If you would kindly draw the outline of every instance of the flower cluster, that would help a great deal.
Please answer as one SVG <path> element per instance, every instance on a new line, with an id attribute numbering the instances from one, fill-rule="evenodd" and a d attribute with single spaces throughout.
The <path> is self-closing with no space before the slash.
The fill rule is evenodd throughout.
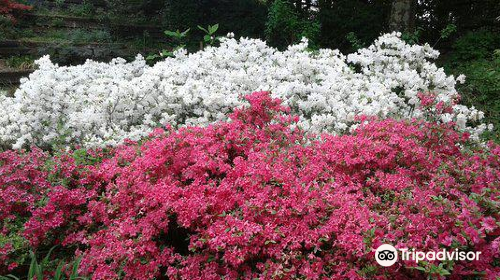
<path id="1" fill-rule="evenodd" d="M 8 268 L 12 269 L 17 266 L 16 258 L 25 243 L 21 236 L 23 223 L 27 221 L 31 216 L 31 212 L 37 202 L 41 200 L 43 193 L 50 187 L 50 183 L 46 181 L 47 173 L 41 169 L 47 159 L 47 155 L 35 148 L 32 152 L 25 154 L 19 154 L 14 151 L 8 151 L 0 154 L 0 257 L 0 272 Z"/>
<path id="2" fill-rule="evenodd" d="M 443 275 L 456 279 L 480 274 L 491 279 L 500 276 L 500 147 L 491 143 L 486 150 L 470 140 L 468 133 L 457 132 L 451 124 L 439 124 L 418 120 L 377 120 L 367 116 L 351 134 L 339 135 L 324 134 L 319 139 L 296 126 L 300 119 L 290 114 L 290 109 L 263 91 L 245 97 L 250 107 L 238 109 L 228 117 L 232 120 L 199 127 L 157 129 L 141 145 L 130 142 L 115 148 L 108 154 L 87 151 L 84 162 L 72 160 L 74 153 L 60 155 L 51 163 L 56 167 L 43 204 L 30 204 L 31 217 L 25 225 L 24 237 L 39 248 L 59 242 L 66 249 L 78 247 L 75 253 L 83 257 L 81 270 L 96 279 L 151 279 L 165 276 L 171 279 L 350 279 L 374 278 L 409 279 Z M 428 262 L 417 268 L 413 262 L 399 262 L 389 268 L 377 266 L 373 250 L 383 243 L 424 251 L 443 249 L 481 251 L 481 258 L 476 261 Z M 8 171 L 0 185 L 2 193 L 10 186 L 11 175 L 21 171 Z M 7 163 L 3 169 L 23 169 Z M 418 99 L 429 105 L 429 97 L 422 96 Z M 16 153 L 10 152 L 3 157 L 19 157 Z"/>
<path id="3" fill-rule="evenodd" d="M 116 58 L 108 64 L 89 61 L 82 65 L 63 67 L 52 64 L 48 56 L 38 60 L 39 69 L 22 82 L 14 97 L 0 97 L 0 143 L 18 148 L 31 144 L 43 146 L 56 142 L 65 145 L 79 144 L 86 147 L 113 146 L 122 143 L 125 139 L 138 140 L 147 135 L 157 127 L 167 124 L 177 127 L 188 125 L 206 125 L 225 118 L 233 109 L 247 103 L 242 96 L 257 90 L 270 91 L 301 117 L 298 124 L 307 131 L 318 133 L 327 132 L 341 134 L 349 130 L 355 122 L 355 116 L 362 115 L 401 119 L 423 118 L 417 96 L 419 92 L 435 92 L 438 100 L 450 105 L 457 96 L 454 76 L 448 76 L 430 60 L 438 57 L 438 52 L 427 45 L 422 46 L 405 44 L 398 33 L 382 35 L 370 47 L 346 56 L 334 49 L 309 50 L 307 40 L 284 51 L 279 51 L 256 39 L 223 38 L 219 47 L 210 47 L 190 55 L 182 50 L 178 51 L 175 58 L 169 58 L 149 67 L 140 55 L 131 63 Z M 487 126 L 476 123 L 484 115 L 476 109 L 454 104 L 452 112 L 439 116 L 441 122 L 457 122 L 462 130 L 470 132 L 473 138 L 477 138 Z"/>
<path id="4" fill-rule="evenodd" d="M 0 154 L 0 215 L 0 275 L 3 271 L 15 269 L 27 256 L 27 246 L 39 247 L 40 243 L 58 244 L 74 238 L 75 228 L 70 227 L 77 222 L 76 220 L 87 208 L 87 200 L 97 196 L 93 188 L 86 188 L 87 183 L 91 181 L 90 171 L 97 167 L 97 163 L 110 154 L 97 150 L 68 152 L 52 157 L 47 153 L 33 146 L 30 152 L 7 151 Z M 47 237 L 48 232 L 53 234 Z"/>

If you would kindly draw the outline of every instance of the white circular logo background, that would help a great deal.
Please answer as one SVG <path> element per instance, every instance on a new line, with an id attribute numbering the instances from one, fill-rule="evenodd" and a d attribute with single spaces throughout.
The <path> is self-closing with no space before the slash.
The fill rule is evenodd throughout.
<path id="1" fill-rule="evenodd" d="M 387 267 L 391 266 L 395 263 L 396 263 L 398 257 L 396 248 L 391 245 L 387 244 L 382 244 L 376 249 L 375 256 L 377 263 L 381 265 L 382 266 Z"/>

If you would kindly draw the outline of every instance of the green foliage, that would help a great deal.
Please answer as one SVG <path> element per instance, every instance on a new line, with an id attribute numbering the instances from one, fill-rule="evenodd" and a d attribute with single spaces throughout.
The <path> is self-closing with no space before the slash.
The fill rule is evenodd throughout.
<path id="1" fill-rule="evenodd" d="M 61 18 L 55 18 L 50 22 L 50 26 L 55 27 L 64 27 L 64 20 Z"/>
<path id="2" fill-rule="evenodd" d="M 24 33 L 28 33 L 32 34 L 33 32 L 31 29 L 27 30 L 27 31 L 19 26 L 19 21 L 17 24 L 11 21 L 10 19 L 3 15 L 0 15 L 0 40 L 6 40 L 18 37 Z"/>
<path id="3" fill-rule="evenodd" d="M 406 32 L 402 34 L 402 38 L 406 43 L 411 44 L 418 44 L 423 30 L 423 28 L 419 27 L 418 27 L 412 32 Z"/>
<path id="4" fill-rule="evenodd" d="M 499 50 L 496 50 L 492 56 L 492 59 L 479 59 L 471 62 L 466 65 L 460 65 L 459 71 L 466 74 L 469 88 L 474 92 L 479 92 L 487 96 L 491 97 L 491 101 L 485 100 L 483 102 L 491 102 L 500 101 L 498 99 L 500 92 L 500 59 Z"/>
<path id="5" fill-rule="evenodd" d="M 178 29 L 174 32 L 175 31 L 170 31 L 168 30 L 164 31 L 164 34 L 175 39 L 180 41 L 180 40 L 184 39 L 187 35 L 189 33 L 190 29 L 189 28 L 182 32 L 181 33 Z"/>
<path id="6" fill-rule="evenodd" d="M 13 56 L 6 59 L 5 58 L 5 63 L 7 67 L 21 70 L 32 69 L 35 67 L 33 57 L 28 55 L 23 55 L 25 56 Z"/>
<path id="7" fill-rule="evenodd" d="M 228 27 L 224 30 L 218 30 L 224 33 L 233 32 L 239 36 L 252 37 L 262 37 L 265 27 L 268 11 L 266 1 L 256 0 L 207 0 L 203 1 L 195 0 L 165 0 L 162 12 L 164 23 L 167 29 L 186 29 L 198 25 L 205 26 L 215 22 L 219 23 L 221 27 Z M 188 48 L 197 49 L 199 41 L 198 34 L 194 33 L 192 39 L 187 42 Z"/>
<path id="8" fill-rule="evenodd" d="M 421 261 L 418 266 L 414 267 L 408 267 L 409 269 L 413 269 L 424 272 L 427 275 L 431 275 L 436 276 L 443 277 L 451 275 L 450 271 L 451 271 L 453 267 L 447 269 L 447 267 L 444 263 L 440 263 L 436 266 L 435 264 L 429 263 L 425 261 Z"/>
<path id="9" fill-rule="evenodd" d="M 457 89 L 461 95 L 464 103 L 469 106 L 473 106 L 485 112 L 485 122 L 491 123 L 495 126 L 495 130 L 490 133 L 486 133 L 486 137 L 496 140 L 500 140 L 500 53 L 500 33 L 483 29 L 473 32 L 468 32 L 464 35 L 458 38 L 452 47 L 452 51 L 448 58 L 443 64 L 447 72 L 457 75 L 463 74 L 467 77 L 464 85 L 458 85 Z"/>
<path id="10" fill-rule="evenodd" d="M 416 10 L 417 15 L 416 20 L 416 26 L 421 26 L 425 28 L 422 34 L 421 42 L 435 42 L 440 36 L 442 31 L 448 24 L 453 23 L 457 28 L 456 37 L 460 37 L 471 31 L 476 31 L 484 27 L 488 27 L 498 26 L 498 22 L 496 19 L 500 14 L 500 6 L 498 0 L 472 0 L 462 1 L 440 0 L 422 0 L 417 1 Z M 453 46 L 455 37 L 445 42 L 441 42 L 440 49 L 448 48 Z"/>
<path id="11" fill-rule="evenodd" d="M 197 22 L 199 22 L 199 18 L 202 13 L 202 7 L 196 2 L 200 1 L 170 0 L 165 2 L 165 18 L 167 27 L 172 29 L 175 28 L 186 29 L 196 25 Z"/>
<path id="12" fill-rule="evenodd" d="M 84 43 L 89 42 L 98 42 L 100 43 L 111 42 L 112 40 L 111 34 L 106 30 L 96 30 L 91 31 L 83 29 L 76 29 L 71 32 L 67 38 L 71 41 L 74 42 Z"/>
<path id="13" fill-rule="evenodd" d="M 454 24 L 449 24 L 442 30 L 441 30 L 440 34 L 440 38 L 445 39 L 449 38 L 453 33 L 457 32 L 457 26 Z"/>
<path id="14" fill-rule="evenodd" d="M 370 265 L 364 266 L 362 270 L 358 272 L 358 274 L 365 278 L 371 278 L 375 276 L 379 270 L 380 266 Z"/>
<path id="15" fill-rule="evenodd" d="M 217 38 L 215 37 L 215 33 L 216 33 L 219 27 L 219 24 L 214 24 L 216 25 L 208 25 L 208 27 L 207 28 L 201 27 L 203 26 L 197 25 L 198 29 L 202 30 L 205 34 L 203 38 L 203 42 L 207 45 L 213 45 L 215 42 Z"/>
<path id="16" fill-rule="evenodd" d="M 12 246 L 12 251 L 9 255 L 10 261 L 12 261 L 20 264 L 24 263 L 29 256 L 28 246 L 29 246 L 28 242 L 22 235 L 24 228 L 24 223 L 28 220 L 17 217 L 11 220 L 6 220 L 6 224 L 2 225 L 8 230 L 8 234 L 0 233 L 0 248 L 5 248 L 5 246 Z"/>
<path id="17" fill-rule="evenodd" d="M 355 50 L 348 34 L 352 32 L 355 34 L 359 42 L 371 42 L 385 31 L 392 2 L 391 0 L 364 1 L 360 0 L 317 0 L 317 19 L 321 28 L 319 36 L 318 43 L 321 47 L 325 47 L 339 49 L 346 53 L 351 52 Z"/>
<path id="18" fill-rule="evenodd" d="M 89 153 L 88 150 L 81 148 L 83 149 L 78 149 L 73 152 L 73 157 L 75 160 L 75 164 L 78 165 L 93 165 L 97 164 L 101 162 L 103 158 L 95 156 Z"/>
<path id="19" fill-rule="evenodd" d="M 346 38 L 351 44 L 353 49 L 356 50 L 357 50 L 364 47 L 365 45 L 357 36 L 354 32 L 351 32 L 347 34 Z"/>
<path id="20" fill-rule="evenodd" d="M 105 0 L 105 7 L 104 14 L 114 22 L 122 23 L 124 22 L 138 24 L 150 24 L 154 23 L 155 25 L 160 24 L 164 6 L 164 0 Z"/>
<path id="21" fill-rule="evenodd" d="M 456 41 L 453 46 L 453 50 L 451 58 L 451 63 L 455 64 L 459 64 L 468 61 L 482 59 L 486 59 L 490 58 L 494 50 L 500 48 L 500 33 L 483 29 L 481 30 L 472 32 L 468 32 L 464 35 L 458 39 Z"/>
<path id="22" fill-rule="evenodd" d="M 151 54 L 146 57 L 147 60 L 153 62 L 161 58 L 166 57 L 173 57 L 175 52 L 176 51 L 180 49 L 185 47 L 185 46 L 184 42 L 187 36 L 190 31 L 190 28 L 189 28 L 182 32 L 178 29 L 176 31 L 172 31 L 168 30 L 164 31 L 164 34 L 174 40 L 176 45 L 173 49 L 169 50 L 164 49 L 159 52 L 159 54 Z"/>
<path id="23" fill-rule="evenodd" d="M 92 15 L 95 10 L 95 9 L 94 5 L 90 2 L 86 0 L 85 0 L 81 3 L 83 4 L 75 5 L 73 5 L 70 7 L 70 11 L 73 15 L 83 17 L 88 17 Z"/>
<path id="24" fill-rule="evenodd" d="M 500 140 L 500 50 L 496 50 L 489 58 L 481 58 L 458 64 L 453 70 L 456 74 L 461 73 L 465 74 L 467 78 L 465 84 L 458 87 L 459 92 L 461 93 L 465 103 L 476 107 L 485 112 L 486 122 L 494 124 L 495 128 L 491 136 L 493 139 Z M 481 52 L 477 52 L 476 55 L 482 55 Z"/>
<path id="25" fill-rule="evenodd" d="M 62 7 L 65 2 L 65 0 L 55 0 L 55 3 L 57 7 Z"/>
<path id="26" fill-rule="evenodd" d="M 104 29 L 89 30 L 82 28 L 76 28 L 71 30 L 61 29 L 56 29 L 50 30 L 42 34 L 20 38 L 21 40 L 31 42 L 64 43 L 75 43 L 79 44 L 86 43 L 105 43 L 112 42 L 113 39 L 109 31 Z"/>
<path id="27" fill-rule="evenodd" d="M 164 34 L 170 38 L 175 42 L 175 46 L 170 50 L 164 49 L 157 54 L 150 54 L 145 58 L 150 62 L 154 62 L 161 58 L 174 56 L 175 51 L 186 47 L 185 43 L 187 39 L 189 33 L 191 29 L 189 28 L 182 32 L 178 29 L 175 31 L 169 31 L 171 30 L 164 31 Z M 209 25 L 205 28 L 197 24 L 198 29 L 204 32 L 203 41 L 199 42 L 201 50 L 205 45 L 214 45 L 218 38 L 215 34 L 219 28 L 219 24 L 215 24 L 213 25 Z"/>
<path id="28" fill-rule="evenodd" d="M 29 253 L 30 259 L 31 259 L 26 279 L 30 280 L 39 279 L 49 279 L 46 274 L 53 274 L 52 280 L 62 280 L 69 279 L 67 280 L 88 279 L 85 277 L 79 276 L 78 271 L 79 265 L 80 267 L 81 258 L 77 259 L 71 263 L 67 264 L 60 260 L 51 260 L 51 255 L 55 247 L 52 247 L 48 252 L 44 258 L 39 262 L 34 252 L 30 250 Z M 18 280 L 25 277 L 18 276 L 11 274 L 4 276 L 0 276 L 0 280 Z"/>
<path id="29" fill-rule="evenodd" d="M 424 34 L 425 29 L 421 27 L 417 27 L 414 31 L 410 32 L 406 32 L 402 34 L 402 39 L 404 40 L 409 44 L 420 44 L 421 39 L 423 32 Z M 457 26 L 454 24 L 448 24 L 440 31 L 439 36 L 433 45 L 434 47 L 442 40 L 450 38 L 451 35 L 457 32 Z"/>
<path id="30" fill-rule="evenodd" d="M 282 0 L 276 0 L 271 5 L 269 9 L 268 19 L 266 23 L 266 28 L 265 32 L 266 38 L 270 44 L 282 48 L 299 41 L 304 37 L 308 38 L 313 48 L 317 42 L 320 31 L 320 23 L 311 15 L 300 15 L 295 11 L 293 6 L 289 2 Z"/>

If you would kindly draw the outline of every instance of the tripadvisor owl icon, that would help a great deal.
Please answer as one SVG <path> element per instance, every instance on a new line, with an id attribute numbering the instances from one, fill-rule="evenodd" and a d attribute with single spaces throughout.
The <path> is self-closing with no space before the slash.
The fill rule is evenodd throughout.
<path id="1" fill-rule="evenodd" d="M 387 267 L 391 266 L 397 261 L 398 255 L 396 248 L 391 245 L 387 244 L 382 244 L 382 245 L 378 247 L 375 253 L 375 257 L 378 264 L 382 266 Z"/>

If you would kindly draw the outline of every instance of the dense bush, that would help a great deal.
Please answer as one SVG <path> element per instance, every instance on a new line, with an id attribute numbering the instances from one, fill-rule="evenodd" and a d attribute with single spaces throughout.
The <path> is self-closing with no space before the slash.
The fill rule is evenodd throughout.
<path id="1" fill-rule="evenodd" d="M 445 67 L 448 73 L 463 73 L 467 78 L 465 83 L 457 87 L 463 98 L 463 104 L 476 107 L 485 113 L 486 121 L 494 124 L 493 139 L 500 139 L 500 101 L 498 97 L 500 96 L 500 34 L 486 30 L 481 30 L 474 32 L 470 32 L 458 39 L 454 45 L 452 53 L 449 58 L 445 63 Z"/>
<path id="2" fill-rule="evenodd" d="M 22 262 L 27 253 L 26 242 L 22 236 L 23 225 L 31 215 L 34 205 L 41 200 L 43 193 L 50 188 L 50 184 L 46 179 L 47 173 L 40 169 L 44 165 L 47 160 L 47 155 L 35 148 L 30 154 L 21 154 L 11 151 L 3 152 L 0 156 L 0 199 L 2 202 L 0 205 L 0 223 L 1 227 L 0 240 L 0 272 L 4 271 L 8 268 L 13 269 L 17 267 L 18 263 Z"/>
<path id="3" fill-rule="evenodd" d="M 64 234 L 70 234 L 71 225 L 78 222 L 72 219 L 83 214 L 82 209 L 86 209 L 86 204 L 92 191 L 86 191 L 85 187 L 88 180 L 85 177 L 87 170 L 95 167 L 107 154 L 98 150 L 91 151 L 79 150 L 72 152 L 65 152 L 52 157 L 34 146 L 29 152 L 18 153 L 13 151 L 7 151 L 0 154 L 0 203 L 0 273 L 14 269 L 24 264 L 28 256 L 29 248 L 33 246 L 40 251 L 47 249 L 40 245 L 42 238 L 45 244 L 57 245 L 65 238 Z M 51 229 L 52 236 L 44 235 Z M 61 255 L 64 259 L 73 257 Z"/>
<path id="4" fill-rule="evenodd" d="M 458 64 L 467 63 L 471 61 L 485 59 L 490 59 L 492 54 L 495 49 L 500 48 L 500 34 L 490 31 L 486 29 L 482 29 L 474 32 L 469 32 L 465 34 L 456 40 L 452 47 L 451 55 L 449 63 L 456 65 Z"/>
<path id="5" fill-rule="evenodd" d="M 11 21 L 15 21 L 15 16 L 13 15 L 17 12 L 29 10 L 33 7 L 26 5 L 15 2 L 17 1 L 5 0 L 0 0 L 0 18 L 4 17 Z"/>
<path id="6" fill-rule="evenodd" d="M 496 128 L 496 139 L 500 139 L 500 136 L 498 128 L 500 128 L 500 99 L 498 98 L 500 95 L 500 48 L 487 59 L 480 59 L 468 62 L 467 65 L 459 65 L 456 69 L 457 73 L 459 71 L 463 73 L 467 76 L 467 82 L 459 88 L 464 98 L 464 104 L 470 104 L 479 108 L 484 111 L 487 121 L 493 123 Z"/>
<path id="7" fill-rule="evenodd" d="M 45 248 L 57 244 L 82 256 L 81 272 L 92 274 L 94 279 L 122 277 L 126 279 L 147 279 L 165 274 L 171 279 L 286 279 L 295 278 L 304 279 L 359 278 L 368 277 L 408 279 L 451 274 L 452 280 L 478 274 L 493 279 L 500 274 L 500 223 L 500 147 L 490 143 L 484 150 L 469 141 L 469 134 L 456 132 L 451 124 L 439 124 L 414 120 L 379 120 L 364 117 L 361 125 L 350 134 L 342 136 L 324 135 L 320 141 L 296 127 L 297 118 L 266 93 L 260 92 L 247 97 L 251 107 L 237 110 L 230 116 L 232 122 L 221 122 L 205 127 L 158 130 L 141 145 L 127 143 L 106 154 L 100 151 L 63 154 L 49 160 L 51 176 L 42 175 L 45 155 L 36 150 L 27 155 L 20 152 L 6 152 L 2 154 L 0 190 L 4 201 L 24 201 L 15 211 L 8 202 L 7 217 L 2 213 L 4 231 L 19 219 L 28 221 L 19 232 L 35 248 Z M 412 262 L 400 262 L 390 268 L 383 268 L 374 263 L 374 251 L 382 242 L 420 250 L 456 249 L 482 252 L 480 260 L 472 262 L 421 263 L 417 270 Z M 1 246 L 3 256 L 16 253 L 8 242 Z M 429 95 L 420 95 L 427 110 L 433 106 Z"/>
<path id="8" fill-rule="evenodd" d="M 386 118 L 423 118 L 423 113 L 418 107 L 418 91 L 434 91 L 437 100 L 453 106 L 453 111 L 437 115 L 437 120 L 446 123 L 454 120 L 461 130 L 470 132 L 476 140 L 487 126 L 476 124 L 482 117 L 482 112 L 454 103 L 457 97 L 455 77 L 447 75 L 431 61 L 439 54 L 429 46 L 408 45 L 400 39 L 400 33 L 382 35 L 372 46 L 346 56 L 335 50 L 325 49 L 310 51 L 305 41 L 282 52 L 267 46 L 265 42 L 253 39 L 223 39 L 219 47 L 208 47 L 199 52 L 190 54 L 180 51 L 175 58 L 168 58 L 149 68 L 141 57 L 130 63 L 118 58 L 109 63 L 87 62 L 82 65 L 62 67 L 51 63 L 48 56 L 38 60 L 39 69 L 22 82 L 14 97 L 0 97 L 0 127 L 0 143 L 15 148 L 35 144 L 44 147 L 57 143 L 68 146 L 80 143 L 86 147 L 115 145 L 127 138 L 137 140 L 149 134 L 154 128 L 168 123 L 174 126 L 191 125 L 205 125 L 225 118 L 232 109 L 245 103 L 241 95 L 257 90 L 269 90 L 301 117 L 299 125 L 307 131 L 345 133 L 355 123 L 354 116 L 361 114 Z"/>

